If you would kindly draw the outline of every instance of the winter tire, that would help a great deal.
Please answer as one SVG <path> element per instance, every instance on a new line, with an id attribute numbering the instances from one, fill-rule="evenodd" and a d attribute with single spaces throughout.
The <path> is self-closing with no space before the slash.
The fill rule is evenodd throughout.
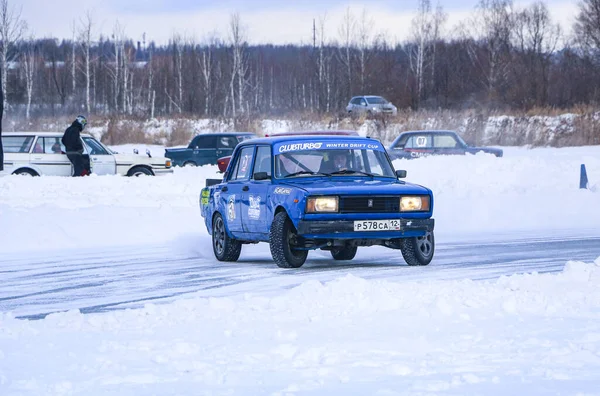
<path id="1" fill-rule="evenodd" d="M 421 266 L 428 265 L 431 261 L 433 257 L 435 248 L 434 232 L 427 232 L 424 236 L 420 237 L 405 238 L 401 242 L 401 252 L 406 263 L 410 266 Z"/>
<path id="2" fill-rule="evenodd" d="M 138 177 L 143 175 L 154 176 L 154 175 L 151 170 L 145 167 L 143 167 L 137 166 L 128 171 L 128 176 L 133 176 Z"/>
<path id="3" fill-rule="evenodd" d="M 307 250 L 296 250 L 291 247 L 291 242 L 296 235 L 296 231 L 291 221 L 285 212 L 278 212 L 275 216 L 270 228 L 269 241 L 272 257 L 276 264 L 281 268 L 299 268 L 305 263 L 308 252 Z"/>
<path id="4" fill-rule="evenodd" d="M 355 256 L 357 252 L 357 246 L 344 246 L 346 247 L 336 248 L 331 250 L 331 254 L 333 258 L 333 259 L 343 261 L 352 260 Z"/>
<path id="5" fill-rule="evenodd" d="M 241 242 L 229 237 L 225 228 L 225 224 L 221 214 L 217 213 L 213 219 L 212 238 L 213 251 L 216 258 L 220 261 L 237 261 L 240 255 L 242 246 Z"/>
<path id="6" fill-rule="evenodd" d="M 39 176 L 36 172 L 30 169 L 26 169 L 20 169 L 12 173 L 15 175 L 24 176 L 33 176 L 31 177 Z"/>
<path id="7" fill-rule="evenodd" d="M 195 167 L 198 165 L 193 161 L 187 161 L 182 165 L 185 167 Z"/>

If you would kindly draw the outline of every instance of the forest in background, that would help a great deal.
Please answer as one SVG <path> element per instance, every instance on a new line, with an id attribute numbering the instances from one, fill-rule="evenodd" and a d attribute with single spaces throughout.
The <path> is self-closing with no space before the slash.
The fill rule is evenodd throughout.
<path id="1" fill-rule="evenodd" d="M 232 129 L 252 129 L 260 119 L 318 120 L 319 125 L 337 124 L 346 117 L 345 107 L 352 96 L 362 94 L 383 95 L 406 114 L 455 111 L 457 115 L 475 111 L 479 117 L 501 114 L 518 115 L 569 112 L 593 115 L 600 93 L 600 73 L 598 52 L 600 45 L 600 0 L 582 0 L 576 22 L 566 31 L 553 21 L 544 0 L 522 8 L 508 0 L 481 0 L 467 19 L 455 26 L 448 26 L 445 10 L 427 0 L 416 0 L 410 37 L 401 43 L 393 43 L 390 38 L 376 31 L 376 24 L 366 9 L 356 15 L 348 8 L 337 28 L 338 35 L 326 36 L 326 27 L 333 22 L 316 15 L 313 26 L 306 26 L 312 37 L 311 45 L 250 45 L 241 13 L 231 13 L 225 35 L 198 40 L 175 32 L 167 45 L 158 45 L 148 36 L 137 42 L 128 37 L 124 27 L 116 20 L 110 38 L 95 33 L 96 22 L 91 11 L 74 23 L 72 40 L 31 37 L 18 7 L 6 0 L 0 0 L 0 61 L 4 107 L 5 129 L 30 129 L 49 120 L 68 119 L 80 113 L 105 123 L 120 119 L 149 120 L 157 118 L 208 119 L 226 120 Z M 378 124 L 378 129 L 402 121 L 391 119 Z M 585 135 L 594 143 L 595 127 Z"/>

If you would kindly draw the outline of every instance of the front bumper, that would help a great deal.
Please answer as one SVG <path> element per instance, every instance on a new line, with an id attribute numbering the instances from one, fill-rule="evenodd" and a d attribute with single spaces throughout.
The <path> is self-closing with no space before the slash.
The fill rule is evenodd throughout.
<path id="1" fill-rule="evenodd" d="M 300 220 L 298 224 L 297 231 L 298 235 L 304 238 L 315 239 L 391 239 L 417 236 L 421 236 L 428 232 L 433 231 L 435 223 L 433 218 L 427 219 L 400 219 L 401 225 L 401 230 L 393 231 L 354 231 L 354 221 L 350 220 L 312 221 Z"/>
<path id="2" fill-rule="evenodd" d="M 173 168 L 152 168 L 153 171 L 156 176 L 160 176 L 164 175 L 171 174 L 174 172 Z"/>

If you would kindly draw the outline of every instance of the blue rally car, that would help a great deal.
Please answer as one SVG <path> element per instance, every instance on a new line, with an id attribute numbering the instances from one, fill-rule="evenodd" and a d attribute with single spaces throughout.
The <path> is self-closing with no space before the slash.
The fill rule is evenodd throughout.
<path id="1" fill-rule="evenodd" d="M 383 145 L 375 139 L 347 136 L 288 136 L 247 140 L 237 146 L 222 180 L 209 179 L 200 196 L 201 212 L 208 230 L 212 235 L 214 254 L 219 261 L 237 261 L 244 243 L 268 242 L 273 259 L 281 268 L 299 268 L 306 260 L 308 251 L 318 249 L 329 250 L 335 260 L 350 260 L 354 258 L 358 247 L 378 245 L 400 250 L 408 265 L 428 265 L 433 258 L 435 246 L 432 191 L 426 187 L 401 181 L 406 175 L 406 170 L 395 171 Z"/>

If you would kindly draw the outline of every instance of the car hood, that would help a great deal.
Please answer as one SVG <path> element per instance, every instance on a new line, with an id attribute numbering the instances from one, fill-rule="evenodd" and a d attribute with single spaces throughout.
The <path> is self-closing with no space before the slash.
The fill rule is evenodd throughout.
<path id="1" fill-rule="evenodd" d="M 145 164 L 152 165 L 152 164 L 164 166 L 167 158 L 163 157 L 154 156 L 151 158 L 146 155 L 124 154 L 113 154 L 117 164 Z"/>
<path id="2" fill-rule="evenodd" d="M 430 190 L 422 186 L 415 184 L 403 182 L 396 179 L 371 179 L 366 177 L 362 178 L 358 178 L 347 176 L 337 176 L 331 179 L 320 179 L 316 182 L 314 178 L 298 178 L 294 180 L 285 181 L 284 184 L 304 190 L 310 195 L 389 195 L 412 194 L 430 194 Z"/>
<path id="3" fill-rule="evenodd" d="M 165 152 L 177 152 L 189 150 L 189 148 L 187 147 L 179 147 L 177 148 L 165 148 Z"/>

